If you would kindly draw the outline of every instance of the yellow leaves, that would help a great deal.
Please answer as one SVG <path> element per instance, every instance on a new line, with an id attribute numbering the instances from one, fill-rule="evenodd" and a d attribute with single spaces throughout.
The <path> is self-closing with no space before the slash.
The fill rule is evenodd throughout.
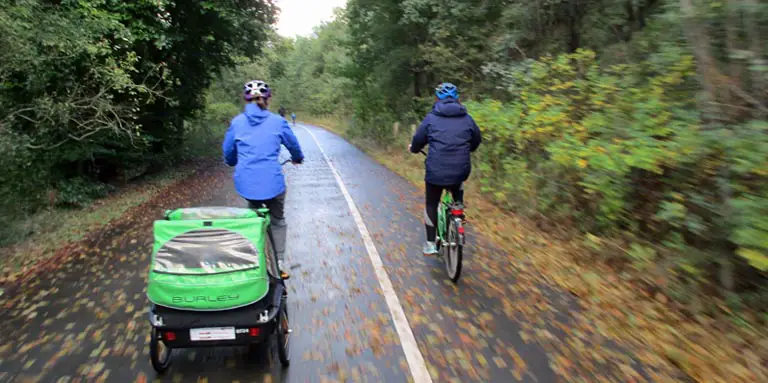
<path id="1" fill-rule="evenodd" d="M 602 240 L 598 237 L 588 232 L 585 236 L 585 244 L 590 247 L 594 250 L 598 250 L 602 248 L 603 246 Z"/>
<path id="2" fill-rule="evenodd" d="M 31 359 L 24 364 L 23 368 L 24 370 L 28 370 L 35 364 L 36 360 L 37 359 Z"/>
<path id="3" fill-rule="evenodd" d="M 758 167 L 756 167 L 751 171 L 755 174 L 759 176 L 768 176 L 768 164 L 763 164 L 765 165 Z"/>
<path id="4" fill-rule="evenodd" d="M 579 159 L 577 163 L 579 167 L 580 168 L 584 169 L 585 168 L 588 166 L 588 161 L 584 159 Z"/>
<path id="5" fill-rule="evenodd" d="M 514 365 L 513 374 L 517 380 L 522 380 L 522 374 L 527 371 L 527 366 L 525 362 L 517 352 L 512 348 L 508 348 L 508 352 L 513 359 Z"/>
<path id="6" fill-rule="evenodd" d="M 559 82 L 549 87 L 550 90 L 554 91 L 558 91 L 565 90 L 573 88 L 575 84 L 574 83 L 573 81 L 567 81 L 561 83 Z"/>
<path id="7" fill-rule="evenodd" d="M 758 269 L 763 271 L 768 270 L 768 254 L 762 251 L 754 249 L 745 248 L 741 248 L 737 250 L 737 254 L 745 259 L 754 267 Z"/>
<path id="8" fill-rule="evenodd" d="M 482 368 L 486 368 L 488 365 L 488 363 L 486 359 L 483 355 L 478 353 L 476 356 L 478 362 Z"/>

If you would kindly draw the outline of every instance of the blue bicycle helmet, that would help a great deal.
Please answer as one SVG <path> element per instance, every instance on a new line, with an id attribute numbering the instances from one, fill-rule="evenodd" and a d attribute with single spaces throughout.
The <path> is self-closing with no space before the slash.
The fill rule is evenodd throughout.
<path id="1" fill-rule="evenodd" d="M 446 82 L 440 84 L 436 87 L 435 92 L 436 96 L 441 100 L 445 99 L 449 97 L 457 99 L 459 95 L 458 93 L 458 89 L 455 85 L 451 83 Z"/>

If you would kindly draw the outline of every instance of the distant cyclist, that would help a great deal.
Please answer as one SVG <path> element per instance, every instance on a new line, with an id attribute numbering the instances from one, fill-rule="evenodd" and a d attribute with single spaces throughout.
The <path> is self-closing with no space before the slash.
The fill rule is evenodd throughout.
<path id="1" fill-rule="evenodd" d="M 295 112 L 292 112 L 291 115 L 292 120 L 294 127 L 296 123 L 296 116 Z"/>
<path id="2" fill-rule="evenodd" d="M 285 118 L 286 113 L 286 109 L 282 106 L 281 105 L 278 111 L 278 112 L 281 117 Z"/>
<path id="3" fill-rule="evenodd" d="M 247 102 L 244 112 L 233 118 L 223 143 L 223 153 L 226 164 L 235 167 L 234 182 L 236 190 L 248 203 L 249 208 L 259 208 L 263 203 L 269 209 L 272 219 L 272 231 L 278 260 L 282 261 L 284 256 L 287 226 L 284 217 L 284 205 L 286 186 L 279 159 L 282 144 L 288 149 L 295 165 L 303 162 L 304 156 L 298 141 L 286 120 L 270 112 L 268 107 L 272 92 L 266 82 L 255 80 L 244 84 L 244 98 Z"/>
<path id="4" fill-rule="evenodd" d="M 425 181 L 426 187 L 425 224 L 426 232 L 426 242 L 423 248 L 424 256 L 437 254 L 435 241 L 436 235 L 437 210 L 443 190 L 450 190 L 455 201 L 463 204 L 463 184 L 468 178 L 471 172 L 471 153 L 478 148 L 482 140 L 479 128 L 466 109 L 458 100 L 459 96 L 457 87 L 450 83 L 442 83 L 436 87 L 436 100 L 430 113 L 428 113 L 416 131 L 409 146 L 411 153 L 418 153 L 428 144 L 429 150 L 425 163 L 426 167 Z"/>

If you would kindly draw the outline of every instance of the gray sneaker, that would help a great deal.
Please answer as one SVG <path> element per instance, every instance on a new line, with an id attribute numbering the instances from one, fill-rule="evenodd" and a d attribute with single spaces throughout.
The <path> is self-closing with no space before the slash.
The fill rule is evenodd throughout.
<path id="1" fill-rule="evenodd" d="M 429 256 L 438 254 L 438 251 L 434 242 L 427 241 L 424 245 L 423 248 L 423 253 L 425 256 Z"/>

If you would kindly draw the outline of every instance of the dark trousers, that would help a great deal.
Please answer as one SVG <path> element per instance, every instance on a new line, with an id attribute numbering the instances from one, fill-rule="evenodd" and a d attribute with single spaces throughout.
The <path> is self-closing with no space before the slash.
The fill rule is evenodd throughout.
<path id="1" fill-rule="evenodd" d="M 282 261 L 284 257 L 286 240 L 287 226 L 284 215 L 285 192 L 271 199 L 265 200 L 247 200 L 249 209 L 257 209 L 265 206 L 270 210 L 271 222 L 271 230 L 274 242 L 275 249 L 274 249 L 278 259 Z"/>
<path id="2" fill-rule="evenodd" d="M 436 238 L 436 233 L 437 211 L 440 200 L 443 190 L 449 190 L 452 194 L 454 201 L 463 203 L 463 183 L 457 185 L 443 186 L 426 183 L 426 188 L 425 223 L 427 241 L 434 242 Z"/>

